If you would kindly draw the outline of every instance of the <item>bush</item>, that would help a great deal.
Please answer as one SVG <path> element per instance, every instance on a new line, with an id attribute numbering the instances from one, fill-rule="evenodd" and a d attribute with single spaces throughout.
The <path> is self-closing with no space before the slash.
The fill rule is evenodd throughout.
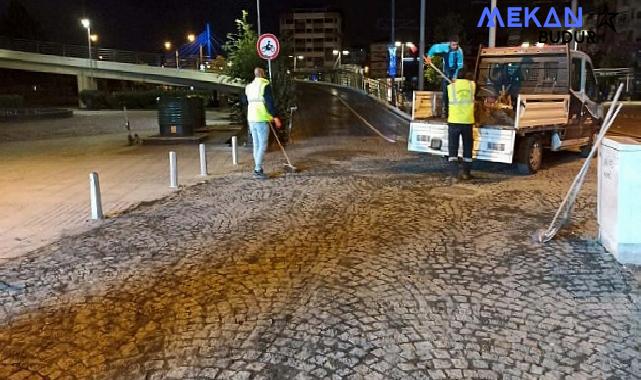
<path id="1" fill-rule="evenodd" d="M 19 95 L 0 95 L 0 108 L 22 108 L 24 105 L 24 100 L 23 96 Z"/>
<path id="2" fill-rule="evenodd" d="M 203 105 L 207 108 L 211 95 L 208 91 L 198 91 L 178 90 L 168 91 L 156 90 L 140 91 L 116 92 L 109 94 L 95 90 L 86 90 L 81 92 L 80 99 L 87 108 L 92 110 L 107 109 L 122 109 L 123 106 L 129 109 L 155 109 L 157 106 L 157 100 L 160 96 L 167 95 L 173 95 L 178 96 L 185 95 L 193 95 L 200 96 L 203 100 Z"/>
<path id="3" fill-rule="evenodd" d="M 94 110 L 99 110 L 105 108 L 109 108 L 106 94 L 97 90 L 82 90 L 79 95 L 81 101 L 87 109 Z"/>
<path id="4" fill-rule="evenodd" d="M 116 92 L 111 95 L 116 100 L 111 102 L 116 105 L 116 108 L 121 108 L 124 106 L 130 109 L 136 109 L 155 108 L 157 105 L 157 98 L 163 94 L 163 92 L 159 90 L 149 90 L 151 91 L 131 92 Z"/>

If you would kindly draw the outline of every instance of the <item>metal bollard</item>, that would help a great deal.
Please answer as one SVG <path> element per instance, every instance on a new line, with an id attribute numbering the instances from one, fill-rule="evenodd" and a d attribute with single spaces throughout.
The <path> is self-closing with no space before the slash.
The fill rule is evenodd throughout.
<path id="1" fill-rule="evenodd" d="M 100 190 L 99 177 L 97 173 L 93 172 L 89 174 L 90 184 L 90 191 L 91 213 L 91 220 L 99 220 L 104 219 L 101 202 L 101 195 Z"/>
<path id="2" fill-rule="evenodd" d="M 169 152 L 170 170 L 170 187 L 173 188 L 178 188 L 178 182 L 177 163 L 177 159 L 176 152 L 171 151 L 173 152 Z"/>
<path id="3" fill-rule="evenodd" d="M 237 136 L 233 136 L 232 139 L 232 157 L 233 165 L 238 165 L 238 140 Z"/>
<path id="4" fill-rule="evenodd" d="M 200 144 L 199 146 L 200 160 L 200 176 L 208 176 L 206 148 L 205 144 Z"/>

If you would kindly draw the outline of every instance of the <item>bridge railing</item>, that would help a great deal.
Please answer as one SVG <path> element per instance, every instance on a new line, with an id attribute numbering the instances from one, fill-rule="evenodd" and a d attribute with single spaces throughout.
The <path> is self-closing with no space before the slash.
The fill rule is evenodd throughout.
<path id="1" fill-rule="evenodd" d="M 179 56 L 177 64 L 175 54 L 149 53 L 129 51 L 125 50 L 107 49 L 93 46 L 91 50 L 91 56 L 93 60 L 100 61 L 136 64 L 169 68 L 179 68 L 182 70 L 197 70 L 205 72 L 222 73 L 223 69 L 216 67 L 216 61 L 205 57 L 201 60 L 199 56 Z M 64 44 L 52 42 L 48 42 L 20 39 L 12 39 L 0 36 L 0 49 L 56 56 L 79 58 L 89 58 L 89 53 L 88 46 Z"/>
<path id="2" fill-rule="evenodd" d="M 4 37 L 0 37 L 0 49 L 10 50 L 48 55 L 79 58 L 89 58 L 89 53 L 88 46 L 75 45 L 20 39 L 12 39 Z M 111 49 L 106 49 L 92 46 L 91 53 L 92 58 L 98 60 L 114 62 L 138 64 L 144 64 L 154 66 L 159 66 L 163 65 L 164 55 L 155 53 L 144 53 L 131 51 Z"/>

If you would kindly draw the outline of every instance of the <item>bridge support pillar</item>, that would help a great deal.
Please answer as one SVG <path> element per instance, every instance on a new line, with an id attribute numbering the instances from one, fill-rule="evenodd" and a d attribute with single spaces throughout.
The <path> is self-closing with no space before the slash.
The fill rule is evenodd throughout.
<path id="1" fill-rule="evenodd" d="M 94 78 L 87 75 L 83 73 L 77 74 L 77 80 L 79 100 L 79 107 L 85 107 L 86 105 L 82 103 L 80 97 L 80 93 L 85 90 L 98 90 L 97 80 Z"/>

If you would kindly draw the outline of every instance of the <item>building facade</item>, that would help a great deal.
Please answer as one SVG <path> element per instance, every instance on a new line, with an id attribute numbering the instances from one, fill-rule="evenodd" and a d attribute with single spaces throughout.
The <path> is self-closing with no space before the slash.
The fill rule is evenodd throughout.
<path id="1" fill-rule="evenodd" d="M 297 70 L 332 69 L 337 61 L 337 52 L 342 51 L 342 18 L 340 13 L 322 9 L 295 9 L 291 12 L 282 15 L 280 21 L 280 33 L 287 54 L 293 57 L 303 57 L 297 58 Z"/>

